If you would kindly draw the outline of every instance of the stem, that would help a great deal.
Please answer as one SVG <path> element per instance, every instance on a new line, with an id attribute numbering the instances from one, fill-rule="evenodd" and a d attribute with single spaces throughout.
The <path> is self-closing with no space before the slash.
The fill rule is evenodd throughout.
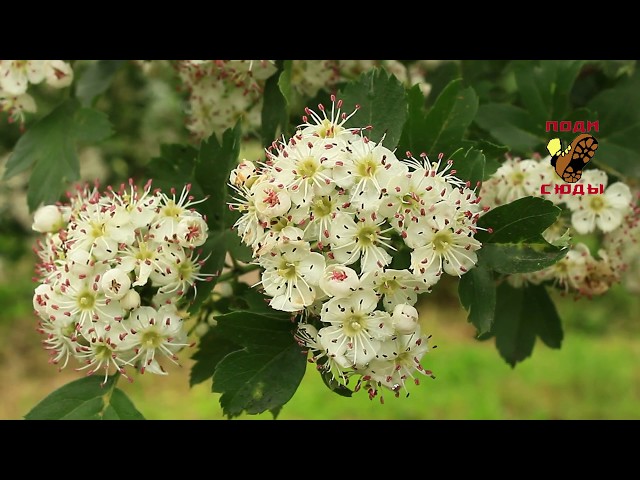
<path id="1" fill-rule="evenodd" d="M 217 277 L 217 283 L 226 281 L 246 273 L 257 270 L 261 267 L 257 265 L 250 264 L 251 265 L 241 266 L 234 267 L 232 271 L 228 272 Z"/>

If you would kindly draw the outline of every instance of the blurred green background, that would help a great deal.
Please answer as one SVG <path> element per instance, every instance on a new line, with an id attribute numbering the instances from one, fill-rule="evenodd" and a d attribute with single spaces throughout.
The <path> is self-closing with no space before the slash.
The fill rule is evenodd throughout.
<path id="1" fill-rule="evenodd" d="M 409 398 L 385 395 L 383 405 L 376 399 L 370 401 L 365 391 L 358 392 L 351 398 L 343 398 L 329 391 L 311 364 L 295 396 L 284 407 L 278 419 L 640 419 L 640 345 L 637 316 L 640 300 L 617 286 L 603 298 L 575 301 L 569 297 L 557 297 L 557 305 L 565 324 L 565 338 L 561 350 L 551 350 L 538 341 L 531 357 L 513 369 L 500 358 L 491 340 L 481 342 L 474 338 L 475 329 L 466 322 L 466 314 L 456 301 L 454 281 L 442 285 L 422 303 L 420 310 L 430 328 L 436 348 L 425 356 L 423 364 L 434 372 L 436 380 L 424 376 L 419 386 L 409 385 Z M 36 318 L 31 313 L 32 284 L 29 280 L 33 260 L 27 255 L 3 271 L 0 290 L 0 419 L 19 419 L 50 392 L 83 375 L 69 367 L 58 374 L 57 367 L 47 363 L 47 353 L 40 345 L 41 336 L 35 332 Z M 190 357 L 195 349 L 187 349 L 180 354 L 182 367 L 168 366 L 169 376 L 136 375 L 133 383 L 120 382 L 139 410 L 149 419 L 224 419 L 218 401 L 219 395 L 210 393 L 210 381 L 189 388 Z M 243 419 L 272 419 L 271 413 L 257 416 L 242 416 Z"/>

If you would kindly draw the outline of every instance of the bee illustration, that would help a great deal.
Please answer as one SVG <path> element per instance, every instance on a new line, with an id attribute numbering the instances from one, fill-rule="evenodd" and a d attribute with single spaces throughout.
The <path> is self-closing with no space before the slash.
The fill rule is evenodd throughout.
<path id="1" fill-rule="evenodd" d="M 547 149 L 552 157 L 551 164 L 555 169 L 556 173 L 567 183 L 576 183 L 581 177 L 583 169 L 586 165 L 593 157 L 598 146 L 597 140 L 591 134 L 579 134 L 568 147 L 558 138 L 551 139 L 548 143 Z"/>

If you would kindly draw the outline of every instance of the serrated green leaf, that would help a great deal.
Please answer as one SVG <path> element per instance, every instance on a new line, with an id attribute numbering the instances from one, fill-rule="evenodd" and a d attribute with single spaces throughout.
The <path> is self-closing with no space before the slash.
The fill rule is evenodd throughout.
<path id="1" fill-rule="evenodd" d="M 560 208 L 554 205 L 551 201 L 536 197 L 529 196 L 492 209 L 479 219 L 478 226 L 484 228 L 491 228 L 493 232 L 479 231 L 474 237 L 483 243 L 514 243 L 537 239 L 540 234 L 555 222 L 561 212 Z"/>
<path id="2" fill-rule="evenodd" d="M 225 414 L 230 418 L 240 415 L 243 411 L 249 414 L 258 414 L 268 410 L 273 410 L 287 403 L 296 391 L 304 375 L 306 367 L 306 358 L 302 353 L 300 347 L 291 339 L 291 343 L 274 347 L 264 347 L 250 351 L 239 351 L 229 354 L 219 363 L 213 378 L 213 392 L 223 393 L 219 400 Z"/>
<path id="3" fill-rule="evenodd" d="M 319 372 L 324 384 L 333 392 L 340 396 L 347 397 L 347 398 L 352 396 L 354 392 L 344 385 L 338 382 L 329 370 L 320 369 Z"/>
<path id="4" fill-rule="evenodd" d="M 453 153 L 450 158 L 453 162 L 453 168 L 456 172 L 456 177 L 462 180 L 469 181 L 472 187 L 486 179 L 490 175 L 485 175 L 486 160 L 485 156 L 481 151 L 477 150 L 472 147 L 467 150 L 461 149 Z"/>
<path id="5" fill-rule="evenodd" d="M 246 263 L 250 263 L 253 259 L 252 249 L 248 246 L 244 244 L 241 240 L 240 236 L 236 234 L 232 237 L 230 237 L 228 243 L 227 247 L 229 252 L 234 259 L 238 261 Z"/>
<path id="6" fill-rule="evenodd" d="M 98 376 L 90 376 L 72 382 L 53 392 L 32 409 L 24 418 L 28 420 L 56 420 L 60 419 L 73 420 L 89 420 L 112 419 L 139 420 L 144 418 L 125 394 L 115 387 L 116 376 L 108 377 L 107 382 L 102 386 L 103 378 Z"/>
<path id="7" fill-rule="evenodd" d="M 555 222 L 562 210 L 549 201 L 535 197 L 525 197 L 508 204 L 497 207 L 486 214 L 478 220 L 478 226 L 485 229 L 492 228 L 492 232 L 480 230 L 475 237 L 484 245 L 478 252 L 478 261 L 487 267 L 502 273 L 521 273 L 537 271 L 552 265 L 565 256 L 569 249 L 552 245 L 543 238 L 542 233 Z"/>
<path id="8" fill-rule="evenodd" d="M 433 157 L 442 152 L 449 156 L 460 147 L 467 129 L 475 117 L 478 109 L 478 98 L 472 87 L 463 88 L 461 78 L 449 83 L 440 94 L 426 115 L 422 114 L 424 103 L 424 98 L 418 87 L 414 86 L 408 93 L 408 119 L 403 130 L 398 148 L 400 152 L 411 151 L 414 156 L 423 152 Z"/>
<path id="9" fill-rule="evenodd" d="M 81 101 L 83 106 L 90 106 L 95 98 L 106 91 L 110 85 L 115 74 L 125 62 L 124 60 L 99 60 L 88 67 L 79 78 L 76 84 L 75 96 Z"/>
<path id="10" fill-rule="evenodd" d="M 366 126 L 370 125 L 374 128 L 368 134 L 371 140 L 378 142 L 384 137 L 383 145 L 392 150 L 397 146 L 407 115 L 407 107 L 404 88 L 397 78 L 381 69 L 375 69 L 361 75 L 357 81 L 348 83 L 340 95 L 348 112 L 356 105 L 360 105 L 360 110 L 354 115 L 353 125 Z"/>
<path id="11" fill-rule="evenodd" d="M 494 319 L 496 300 L 496 286 L 491 271 L 481 265 L 475 265 L 477 266 L 461 277 L 459 284 L 458 291 L 461 303 L 468 312 L 468 321 L 476 327 L 478 336 L 491 330 L 491 327 Z"/>
<path id="12" fill-rule="evenodd" d="M 200 383 L 212 377 L 219 362 L 227 355 L 235 351 L 241 350 L 242 347 L 222 337 L 216 333 L 215 328 L 209 330 L 205 335 L 200 338 L 198 345 L 198 349 L 191 358 L 196 361 L 191 369 L 190 378 L 190 386 Z"/>
<path id="13" fill-rule="evenodd" d="M 29 207 L 32 212 L 41 204 L 53 203 L 58 199 L 69 183 L 79 178 L 80 166 L 76 151 L 76 141 L 83 140 L 94 142 L 104 139 L 112 133 L 111 126 L 104 114 L 90 109 L 81 109 L 76 100 L 67 100 L 32 126 L 18 141 L 7 163 L 4 178 L 7 179 L 35 165 L 30 179 L 27 197 Z"/>
<path id="14" fill-rule="evenodd" d="M 515 289 L 505 283 L 498 287 L 495 322 L 492 331 L 496 339 L 496 346 L 502 357 L 513 367 L 518 363 L 530 356 L 534 348 L 536 336 L 539 336 L 550 348 L 560 348 L 563 336 L 560 319 L 550 298 L 544 286 L 538 285 Z"/>

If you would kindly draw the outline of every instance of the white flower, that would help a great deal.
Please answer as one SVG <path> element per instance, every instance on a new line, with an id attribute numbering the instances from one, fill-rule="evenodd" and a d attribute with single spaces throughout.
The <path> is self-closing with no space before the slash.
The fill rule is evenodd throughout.
<path id="1" fill-rule="evenodd" d="M 307 242 L 294 241 L 283 245 L 278 249 L 273 250 L 259 259 L 260 263 L 265 269 L 262 275 L 262 283 L 266 294 L 273 297 L 269 304 L 275 309 L 292 312 L 301 310 L 314 302 L 316 295 L 316 287 L 325 268 L 325 260 L 322 254 L 311 252 Z"/>
<path id="2" fill-rule="evenodd" d="M 204 244 L 208 235 L 208 227 L 203 218 L 198 214 L 196 215 L 184 214 L 178 224 L 176 233 L 179 245 L 188 248 L 194 248 Z"/>
<path id="3" fill-rule="evenodd" d="M 132 312 L 126 323 L 129 332 L 123 336 L 123 346 L 129 350 L 133 350 L 134 355 L 127 360 L 127 364 L 139 364 L 141 373 L 148 371 L 156 374 L 167 375 L 156 359 L 156 355 L 162 355 L 177 364 L 176 352 L 189 344 L 186 343 L 187 338 L 183 328 L 183 320 L 173 305 L 161 306 L 157 311 L 151 307 L 140 307 Z"/>
<path id="4" fill-rule="evenodd" d="M 498 205 L 506 203 L 510 203 L 520 198 L 531 195 L 539 195 L 540 181 L 538 162 L 534 160 L 508 159 L 498 169 L 494 175 L 495 178 L 499 178 L 500 182 L 494 186 L 496 202 Z"/>
<path id="5" fill-rule="evenodd" d="M 396 306 L 403 304 L 415 305 L 419 293 L 428 291 L 428 287 L 425 286 L 421 279 L 407 270 L 386 269 L 383 271 L 375 271 L 368 275 L 364 276 L 362 280 L 363 286 L 369 286 L 375 290 L 379 295 L 383 295 L 383 304 L 386 311 L 393 312 Z"/>
<path id="6" fill-rule="evenodd" d="M 593 232 L 597 228 L 603 232 L 610 232 L 620 226 L 625 215 L 629 210 L 632 196 L 629 187 L 621 181 L 607 187 L 603 194 L 594 194 L 572 196 L 567 202 L 572 211 L 571 221 L 574 229 L 581 234 Z M 607 185 L 607 177 L 605 172 L 598 171 L 585 172 L 585 182 L 595 185 Z"/>
<path id="7" fill-rule="evenodd" d="M 332 248 L 331 250 L 337 261 L 346 265 L 350 265 L 360 259 L 362 273 L 382 268 L 390 263 L 392 257 L 382 246 L 395 250 L 393 246 L 387 243 L 390 239 L 382 234 L 392 229 L 381 230 L 381 228 L 385 222 L 384 218 L 378 218 L 374 213 L 362 219 L 356 223 L 348 214 L 340 214 L 335 217 L 329 238 Z"/>
<path id="8" fill-rule="evenodd" d="M 131 281 L 128 274 L 124 271 L 118 268 L 113 268 L 103 274 L 101 282 L 101 286 L 107 298 L 118 300 L 122 299 L 128 292 L 131 286 Z"/>
<path id="9" fill-rule="evenodd" d="M 414 274 L 420 277 L 427 286 L 437 283 L 443 271 L 450 275 L 461 276 L 474 266 L 477 261 L 476 251 L 482 246 L 474 237 L 453 232 L 449 229 L 437 231 L 426 229 L 423 234 L 427 242 L 424 246 L 415 249 L 411 254 L 411 267 Z"/>
<path id="10" fill-rule="evenodd" d="M 413 334 L 418 328 L 418 324 L 419 316 L 417 311 L 413 306 L 406 304 L 399 304 L 395 306 L 392 315 L 392 323 L 397 333 L 404 335 Z"/>
<path id="11" fill-rule="evenodd" d="M 52 60 L 48 61 L 45 61 L 44 68 L 44 74 L 46 83 L 52 87 L 57 88 L 64 88 L 70 85 L 73 80 L 73 71 L 71 67 L 68 63 L 61 60 Z"/>
<path id="12" fill-rule="evenodd" d="M 29 83 L 37 84 L 43 80 L 45 75 L 44 71 L 45 61 L 41 60 L 0 60 L 0 88 L 11 95 L 17 96 L 26 93 Z"/>
<path id="13" fill-rule="evenodd" d="M 356 272 L 350 268 L 340 264 L 334 264 L 326 267 L 319 281 L 319 285 L 327 295 L 332 296 L 344 297 L 348 295 L 359 287 L 360 281 Z"/>
<path id="14" fill-rule="evenodd" d="M 236 168 L 231 171 L 230 176 L 230 182 L 237 187 L 245 186 L 249 189 L 257 177 L 257 174 L 255 166 L 251 161 L 244 159 Z"/>
<path id="15" fill-rule="evenodd" d="M 321 321 L 331 324 L 318 332 L 319 343 L 328 351 L 331 356 L 344 357 L 352 361 L 355 368 L 364 368 L 376 355 L 381 342 L 390 338 L 394 334 L 390 316 L 388 313 L 375 310 L 378 300 L 377 295 L 371 290 L 360 290 L 345 298 L 335 297 L 328 301 L 322 309 Z"/>
<path id="16" fill-rule="evenodd" d="M 251 189 L 254 195 L 254 202 L 255 208 L 260 218 L 267 220 L 283 215 L 288 212 L 291 206 L 291 199 L 286 189 L 280 184 L 276 185 L 274 182 L 256 182 Z"/>
<path id="17" fill-rule="evenodd" d="M 55 232 L 64 227 L 64 221 L 62 213 L 58 207 L 54 205 L 47 205 L 38 208 L 34 214 L 34 219 L 32 227 L 33 230 L 42 233 L 51 232 Z"/>

